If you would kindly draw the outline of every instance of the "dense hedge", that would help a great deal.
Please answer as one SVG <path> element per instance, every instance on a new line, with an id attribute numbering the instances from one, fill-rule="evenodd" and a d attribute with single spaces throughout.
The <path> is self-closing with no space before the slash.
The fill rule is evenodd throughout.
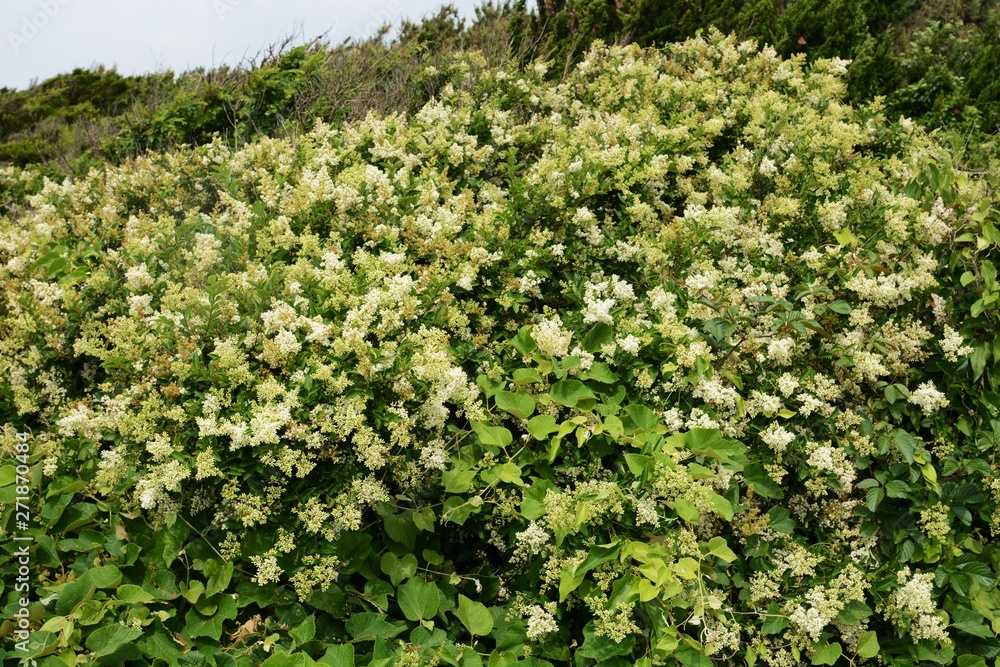
<path id="1" fill-rule="evenodd" d="M 773 50 L 713 33 L 660 51 L 595 46 L 558 82 L 546 63 L 496 70 L 478 55 L 461 56 L 446 73 L 439 97 L 409 117 L 375 115 L 337 127 L 323 124 L 294 140 L 260 138 L 237 150 L 220 141 L 91 171 L 84 179 L 40 182 L 32 171 L 0 170 L 11 213 L 0 219 L 0 412 L 4 425 L 0 494 L 10 503 L 20 491 L 14 455 L 23 452 L 35 510 L 30 650 L 40 664 L 367 665 L 641 665 L 926 663 L 980 665 L 1000 654 L 997 437 L 997 223 L 991 181 L 964 176 L 920 127 L 872 105 L 848 105 L 843 60 L 782 60 Z M 6 542 L 4 616 L 17 612 L 15 542 Z M 6 531 L 16 531 L 12 507 L 2 514 Z"/>

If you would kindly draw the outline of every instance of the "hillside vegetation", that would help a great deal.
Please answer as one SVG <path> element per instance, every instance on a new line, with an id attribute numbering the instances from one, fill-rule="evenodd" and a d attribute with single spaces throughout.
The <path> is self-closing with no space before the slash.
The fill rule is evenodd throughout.
<path id="1" fill-rule="evenodd" d="M 411 113 L 440 93 L 463 50 L 479 50 L 491 66 L 520 66 L 538 59 L 553 61 L 546 80 L 560 81 L 594 40 L 651 47 L 689 38 L 712 27 L 773 46 L 781 57 L 836 58 L 852 60 L 847 73 L 848 97 L 854 104 L 885 96 L 887 113 L 894 118 L 902 115 L 930 127 L 945 130 L 962 163 L 981 169 L 997 151 L 995 136 L 1000 120 L 1000 14 L 996 0 L 964 0 L 948 3 L 914 0 L 840 0 L 669 2 L 662 0 L 546 0 L 529 9 L 524 2 L 485 3 L 468 25 L 449 7 L 417 23 L 404 23 L 395 39 L 385 40 L 386 30 L 368 40 L 333 45 L 322 41 L 294 48 L 278 44 L 240 67 L 123 77 L 112 70 L 77 70 L 42 82 L 26 91 L 0 90 L 0 164 L 44 165 L 46 175 L 86 174 L 87 168 L 185 144 L 204 145 L 217 136 L 234 147 L 260 136 L 294 137 L 311 129 L 317 120 L 331 124 L 363 119 L 368 111 Z"/>
<path id="2" fill-rule="evenodd" d="M 951 151 L 883 101 L 853 105 L 846 60 L 782 58 L 774 48 L 712 32 L 659 50 L 593 43 L 569 69 L 550 60 L 497 66 L 489 53 L 453 53 L 406 83 L 414 113 L 348 113 L 338 122 L 233 146 L 222 134 L 57 181 L 11 166 L 0 170 L 8 211 L 0 221 L 0 406 L 4 427 L 0 491 L 8 504 L 30 487 L 35 511 L 30 652 L 45 667 L 92 664 L 576 666 L 953 664 L 982 667 L 1000 655 L 998 379 L 995 182 L 955 168 Z M 3 565 L 5 617 L 17 612 L 16 557 Z M 295 81 L 326 51 L 286 53 L 246 82 L 298 57 Z"/>

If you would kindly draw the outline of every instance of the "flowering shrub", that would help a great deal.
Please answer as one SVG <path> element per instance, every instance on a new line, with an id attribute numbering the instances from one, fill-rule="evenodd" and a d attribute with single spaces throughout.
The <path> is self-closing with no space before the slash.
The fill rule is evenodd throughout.
<path id="1" fill-rule="evenodd" d="M 656 52 L 596 45 L 563 83 L 548 83 L 544 62 L 520 71 L 489 70 L 474 53 L 460 61 L 442 95 L 410 118 L 374 116 L 336 130 L 322 124 L 295 141 L 262 139 L 236 152 L 220 143 L 93 171 L 83 180 L 35 184 L 30 173 L 6 169 L 3 188 L 28 191 L 0 225 L 0 369 L 5 452 L 14 453 L 15 430 L 31 429 L 39 509 L 35 552 L 39 592 L 30 647 L 40 664 L 453 665 L 855 664 L 869 660 L 979 664 L 1000 652 L 999 552 L 991 541 L 1000 489 L 991 454 L 1000 423 L 970 408 L 993 389 L 987 367 L 996 286 L 991 219 L 985 186 L 957 173 L 919 127 L 843 103 L 845 62 L 823 59 L 810 66 L 716 33 Z"/>

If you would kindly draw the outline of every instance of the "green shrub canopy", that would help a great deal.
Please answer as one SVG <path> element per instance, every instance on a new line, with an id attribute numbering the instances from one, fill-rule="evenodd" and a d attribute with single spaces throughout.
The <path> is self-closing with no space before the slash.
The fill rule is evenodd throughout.
<path id="1" fill-rule="evenodd" d="M 0 398 L 6 451 L 17 452 L 15 430 L 31 429 L 31 478 L 38 487 L 34 557 L 39 573 L 31 651 L 46 664 L 155 664 L 505 665 L 812 664 L 952 662 L 975 666 L 1000 652 L 993 630 L 1000 620 L 993 426 L 979 407 L 991 349 L 976 342 L 991 327 L 997 272 L 987 256 L 996 241 L 980 185 L 957 173 L 918 126 L 844 101 L 846 61 L 781 59 L 771 50 L 715 33 L 658 51 L 595 45 L 562 83 L 548 81 L 544 62 L 519 71 L 491 69 L 475 54 L 459 59 L 441 96 L 410 117 L 373 115 L 337 129 L 322 124 L 294 141 L 264 138 L 236 151 L 219 142 L 93 171 L 85 178 L 33 188 L 28 171 L 1 170 L 2 188 L 29 192 L 0 223 Z M 18 596 L 6 590 L 8 618 Z"/>

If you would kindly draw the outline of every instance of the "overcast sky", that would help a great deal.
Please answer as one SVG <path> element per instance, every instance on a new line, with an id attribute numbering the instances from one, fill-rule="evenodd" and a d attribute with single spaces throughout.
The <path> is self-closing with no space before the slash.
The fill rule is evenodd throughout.
<path id="1" fill-rule="evenodd" d="M 445 0 L 29 0 L 0 0 L 0 87 L 26 88 L 35 78 L 39 81 L 56 74 L 97 64 L 116 67 L 120 74 L 135 74 L 167 69 L 178 72 L 195 67 L 237 63 L 287 36 L 296 34 L 298 43 L 325 34 L 335 43 L 349 37 L 369 36 L 383 23 L 397 24 L 403 17 L 415 20 L 436 12 Z M 464 18 L 471 18 L 480 0 L 450 0 Z"/>

